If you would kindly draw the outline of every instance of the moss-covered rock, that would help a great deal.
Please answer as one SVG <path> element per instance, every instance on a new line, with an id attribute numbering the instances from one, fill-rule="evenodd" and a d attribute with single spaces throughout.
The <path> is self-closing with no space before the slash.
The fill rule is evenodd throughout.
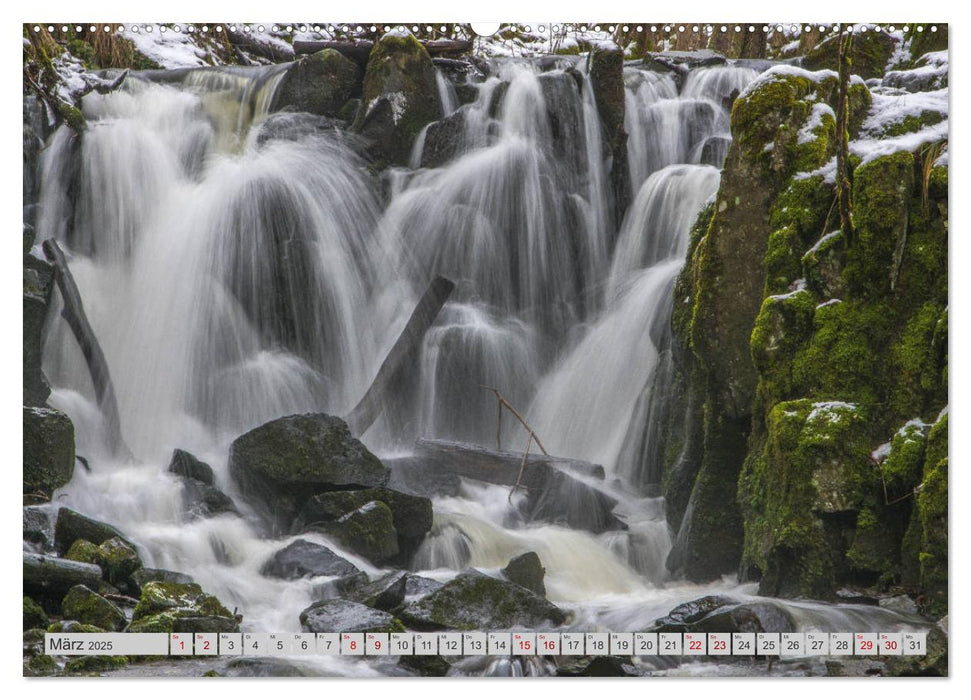
<path id="1" fill-rule="evenodd" d="M 926 610 L 935 615 L 947 614 L 948 607 L 948 415 L 946 411 L 928 432 L 922 484 L 917 503 L 922 535 L 921 548 L 919 556 L 920 570 L 920 581 L 926 601 Z"/>
<path id="2" fill-rule="evenodd" d="M 293 518 L 308 498 L 315 493 L 337 489 L 383 486 L 389 480 L 390 472 L 360 441 L 352 437 L 346 423 L 338 418 L 322 414 L 304 414 L 276 419 L 254 429 L 236 439 L 230 447 L 229 470 L 244 495 L 260 506 L 279 530 L 288 531 Z"/>
<path id="3" fill-rule="evenodd" d="M 196 629 L 192 631 L 238 631 L 238 623 L 232 613 L 227 610 L 216 597 L 206 594 L 198 584 L 188 584 L 166 583 L 154 581 L 143 586 L 140 600 L 133 613 L 132 622 L 128 631 L 135 632 L 175 632 L 176 621 L 183 618 L 212 618 L 212 629 Z"/>
<path id="4" fill-rule="evenodd" d="M 306 502 L 294 522 L 294 531 L 298 532 L 315 525 L 331 523 L 373 501 L 385 504 L 391 510 L 393 526 L 396 532 L 399 554 L 398 559 L 404 564 L 409 560 L 433 525 L 433 511 L 430 499 L 382 487 L 368 489 L 345 491 L 332 491 L 316 494 Z"/>
<path id="5" fill-rule="evenodd" d="M 73 620 L 62 620 L 53 623 L 48 627 L 47 631 L 53 633 L 104 633 L 106 630 L 95 625 L 80 622 Z"/>
<path id="6" fill-rule="evenodd" d="M 49 624 L 49 620 L 44 610 L 38 603 L 28 596 L 23 596 L 23 629 L 26 630 L 34 628 L 46 628 Z"/>
<path id="7" fill-rule="evenodd" d="M 70 660 L 65 665 L 64 670 L 66 674 L 89 675 L 96 675 L 123 668 L 129 664 L 128 658 L 124 656 L 82 656 Z"/>
<path id="8" fill-rule="evenodd" d="M 24 663 L 24 676 L 44 676 L 53 675 L 57 670 L 57 665 L 52 656 L 42 654 L 29 657 Z"/>
<path id="9" fill-rule="evenodd" d="M 325 49 L 311 55 L 298 59 L 288 70 L 277 86 L 270 109 L 271 112 L 286 110 L 309 113 L 336 118 L 347 101 L 361 93 L 362 72 L 358 64 L 332 49 Z"/>
<path id="10" fill-rule="evenodd" d="M 75 456 L 75 437 L 73 424 L 68 416 L 54 409 L 39 407 L 23 406 L 23 493 L 25 498 L 49 500 L 54 491 L 69 482 L 73 475 Z"/>
<path id="11" fill-rule="evenodd" d="M 626 95 L 624 81 L 624 54 L 620 48 L 612 44 L 598 44 L 591 49 L 588 60 L 588 75 L 604 135 L 604 147 L 609 157 L 611 189 L 615 216 L 620 220 L 630 203 L 631 189 L 627 150 L 628 135 L 625 128 Z"/>
<path id="12" fill-rule="evenodd" d="M 443 114 L 434 65 L 426 50 L 413 35 L 391 33 L 383 35 L 371 51 L 363 81 L 362 102 L 354 127 L 370 143 L 369 152 L 376 167 L 380 169 L 388 165 L 406 165 L 415 139 L 424 126 L 441 118 Z"/>
<path id="13" fill-rule="evenodd" d="M 402 609 L 400 617 L 406 624 L 422 629 L 485 629 L 542 628 L 563 623 L 567 616 L 562 610 L 538 595 L 514 583 L 489 577 L 474 570 L 463 573 L 439 589 Z"/>
<path id="14" fill-rule="evenodd" d="M 858 513 L 874 481 L 875 475 L 869 463 L 869 450 L 863 430 L 865 417 L 856 405 L 843 402 L 819 402 L 804 399 L 777 403 L 770 412 L 767 421 L 767 438 L 762 453 L 749 457 L 739 483 L 739 497 L 745 516 L 745 562 L 763 573 L 759 591 L 766 595 L 832 597 L 835 591 L 835 571 L 844 552 L 834 551 L 826 529 L 834 520 Z"/>
<path id="15" fill-rule="evenodd" d="M 111 525 L 85 516 L 69 508 L 62 507 L 58 512 L 54 533 L 56 548 L 62 553 L 66 553 L 74 542 L 80 539 L 86 540 L 96 545 L 100 545 L 106 541 L 116 537 L 131 544 L 118 529 Z"/>
<path id="16" fill-rule="evenodd" d="M 121 631 L 126 626 L 127 622 L 125 615 L 119 608 L 109 601 L 83 585 L 78 585 L 71 589 L 62 601 L 62 612 L 64 616 L 84 624 L 90 624 L 109 631 Z"/>
<path id="17" fill-rule="evenodd" d="M 129 544 L 119 537 L 114 537 L 102 543 L 98 548 L 97 563 L 101 566 L 107 581 L 112 584 L 117 585 L 127 580 L 135 571 L 141 567 L 141 560 L 135 549 Z"/>
<path id="18" fill-rule="evenodd" d="M 883 32 L 874 31 L 865 33 L 854 33 L 849 52 L 850 69 L 853 74 L 859 75 L 865 79 L 879 77 L 883 75 L 896 48 L 895 41 L 890 35 Z M 803 66 L 811 70 L 829 69 L 838 71 L 839 36 L 834 35 L 820 43 L 809 52 L 803 60 Z"/>
<path id="19" fill-rule="evenodd" d="M 390 509 L 383 501 L 371 501 L 333 521 L 318 523 L 312 529 L 321 531 L 334 538 L 344 547 L 362 556 L 379 565 L 392 561 L 398 554 L 398 534 L 394 526 L 394 519 Z"/>
<path id="20" fill-rule="evenodd" d="M 98 546 L 84 539 L 77 539 L 69 548 L 64 557 L 66 559 L 91 564 L 99 565 L 99 557 Z"/>

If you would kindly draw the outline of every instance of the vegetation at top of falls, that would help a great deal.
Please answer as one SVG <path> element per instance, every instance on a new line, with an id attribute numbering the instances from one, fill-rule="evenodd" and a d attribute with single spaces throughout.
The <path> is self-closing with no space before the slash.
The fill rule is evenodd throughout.
<path id="1" fill-rule="evenodd" d="M 853 36 L 849 51 L 850 68 L 852 73 L 867 79 L 882 76 L 895 50 L 895 41 L 890 35 L 876 30 L 864 33 L 856 32 Z M 832 34 L 806 54 L 803 60 L 803 66 L 811 70 L 816 70 L 836 67 L 840 40 L 838 34 Z"/>

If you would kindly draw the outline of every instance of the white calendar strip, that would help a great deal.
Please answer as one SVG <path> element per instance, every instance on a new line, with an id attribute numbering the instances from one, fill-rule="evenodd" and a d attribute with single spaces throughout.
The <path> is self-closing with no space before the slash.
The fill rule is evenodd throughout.
<path id="1" fill-rule="evenodd" d="M 68 656 L 88 655 L 217 656 L 286 656 L 319 655 L 368 657 L 414 655 L 470 656 L 479 655 L 519 656 L 778 656 L 783 657 L 924 655 L 926 651 L 926 632 L 836 633 L 814 632 L 765 633 L 521 632 L 514 632 L 299 633 L 46 633 L 44 653 Z"/>

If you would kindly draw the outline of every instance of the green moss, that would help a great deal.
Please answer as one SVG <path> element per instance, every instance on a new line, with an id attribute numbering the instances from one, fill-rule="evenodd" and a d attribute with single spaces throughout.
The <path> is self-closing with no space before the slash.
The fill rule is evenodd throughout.
<path id="1" fill-rule="evenodd" d="M 115 605 L 83 585 L 73 586 L 62 601 L 62 610 L 65 618 L 76 620 L 81 623 L 93 625 L 102 629 L 113 631 L 121 631 L 125 626 L 127 621 L 123 612 Z"/>
<path id="2" fill-rule="evenodd" d="M 64 558 L 84 563 L 98 564 L 98 546 L 87 540 L 79 539 L 72 543 Z"/>
<path id="3" fill-rule="evenodd" d="M 72 659 L 65 664 L 64 671 L 69 674 L 77 674 L 81 675 L 98 674 L 123 668 L 129 663 L 128 658 L 124 656 L 83 656 Z"/>
<path id="4" fill-rule="evenodd" d="M 924 461 L 926 441 L 927 425 L 915 419 L 904 425 L 892 438 L 890 453 L 880 466 L 888 494 L 888 498 L 893 499 L 904 496 L 920 483 Z"/>
<path id="5" fill-rule="evenodd" d="M 60 621 L 52 623 L 46 631 L 53 633 L 67 632 L 88 633 L 102 633 L 106 631 L 105 629 L 92 624 L 81 623 L 74 621 Z M 72 624 L 67 624 L 69 622 Z"/>
<path id="6" fill-rule="evenodd" d="M 907 323 L 891 347 L 890 354 L 894 379 L 892 394 L 892 406 L 897 415 L 922 414 L 935 399 L 946 400 L 946 385 L 942 386 L 942 364 L 946 364 L 946 348 L 934 342 L 944 310 L 932 302 L 926 302 Z"/>
<path id="7" fill-rule="evenodd" d="M 895 284 L 894 270 L 899 270 L 899 265 L 894 265 L 895 253 L 902 249 L 908 235 L 909 207 L 915 192 L 915 160 L 912 153 L 898 152 L 874 160 L 856 169 L 853 178 L 853 239 L 847 251 L 847 260 L 844 276 L 849 288 L 858 296 L 869 299 L 883 298 L 889 296 Z"/>
<path id="8" fill-rule="evenodd" d="M 45 676 L 54 674 L 57 670 L 57 664 L 51 656 L 41 654 L 29 658 L 24 664 L 24 676 Z"/>
<path id="9" fill-rule="evenodd" d="M 119 537 L 114 537 L 101 544 L 98 548 L 98 564 L 102 567 L 107 581 L 113 584 L 118 584 L 124 581 L 141 566 L 141 561 L 135 549 Z"/>
<path id="10" fill-rule="evenodd" d="M 766 297 L 751 336 L 751 347 L 753 362 L 763 377 L 760 387 L 761 397 L 770 405 L 790 396 L 793 389 L 792 362 L 795 355 L 812 333 L 816 302 L 811 293 L 805 289 L 786 294 Z"/>
<path id="11" fill-rule="evenodd" d="M 398 554 L 398 539 L 392 512 L 388 505 L 380 501 L 372 501 L 333 522 L 320 524 L 317 527 L 334 537 L 343 546 L 377 564 L 385 562 Z"/>
<path id="12" fill-rule="evenodd" d="M 927 127 L 940 123 L 946 119 L 948 115 L 932 110 L 923 110 L 920 115 L 908 115 L 899 121 L 888 124 L 877 136 L 882 137 L 894 137 L 909 133 L 915 133 L 920 131 Z"/>
<path id="13" fill-rule="evenodd" d="M 886 508 L 874 503 L 861 510 L 857 517 L 852 543 L 846 554 L 848 564 L 858 572 L 864 572 L 875 576 L 878 586 L 885 589 L 899 579 L 900 559 L 899 536 L 894 523 L 888 521 L 893 516 Z"/>
<path id="14" fill-rule="evenodd" d="M 905 27 L 905 36 L 910 39 L 910 48 L 912 57 L 916 59 L 928 52 L 944 51 L 948 49 L 948 24 L 937 24 L 938 31 L 931 32 L 928 25 L 920 25 L 910 24 Z M 924 31 L 920 32 L 916 31 L 918 26 L 924 26 Z"/>
<path id="15" fill-rule="evenodd" d="M 859 75 L 865 79 L 882 76 L 895 48 L 895 40 L 887 34 L 882 32 L 871 32 L 866 34 L 854 33 L 849 52 L 850 69 L 852 74 Z M 814 47 L 804 58 L 803 66 L 811 70 L 829 69 L 838 70 L 839 37 L 834 35 Z"/>
<path id="16" fill-rule="evenodd" d="M 867 420 L 858 406 L 841 402 L 816 402 L 806 399 L 778 403 L 769 411 L 766 424 L 766 438 L 761 452 L 750 456 L 739 480 L 739 498 L 745 518 L 745 541 L 743 563 L 762 572 L 760 592 L 770 595 L 832 597 L 835 590 L 835 561 L 842 553 L 834 553 L 826 531 L 825 517 L 858 511 L 873 483 L 873 473 L 869 466 L 869 452 L 862 429 Z"/>
<path id="17" fill-rule="evenodd" d="M 44 610 L 38 603 L 28 596 L 23 596 L 23 629 L 25 630 L 42 627 L 46 627 L 50 624 L 47 616 Z"/>
<path id="18" fill-rule="evenodd" d="M 153 581 L 143 586 L 140 600 L 134 611 L 129 631 L 150 632 L 171 632 L 177 620 L 182 618 L 213 617 L 233 621 L 233 614 L 223 606 L 219 599 L 205 593 L 198 584 L 169 583 Z"/>
<path id="19" fill-rule="evenodd" d="M 920 581 L 926 600 L 927 610 L 937 616 L 947 614 L 948 604 L 948 417 L 946 412 L 933 426 L 928 435 L 922 485 L 917 500 L 922 533 L 921 551 L 919 555 L 920 571 Z"/>

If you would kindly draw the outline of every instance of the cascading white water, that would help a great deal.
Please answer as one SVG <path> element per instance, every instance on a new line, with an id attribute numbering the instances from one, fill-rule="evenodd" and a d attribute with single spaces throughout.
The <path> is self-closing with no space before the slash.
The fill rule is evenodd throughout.
<path id="1" fill-rule="evenodd" d="M 426 143 L 416 144 L 411 169 L 390 172 L 387 205 L 353 149 L 337 134 L 308 134 L 295 140 L 258 139 L 280 70 L 191 72 L 181 85 L 133 84 L 124 91 L 86 97 L 84 108 L 90 127 L 79 143 L 64 129 L 54 135 L 43 158 L 40 238 L 56 237 L 66 249 L 92 325 L 103 346 L 118 395 L 124 436 L 138 460 L 131 464 L 110 458 L 85 364 L 71 334 L 53 309 L 43 367 L 54 388 L 50 403 L 68 413 L 76 424 L 79 453 L 91 458 L 91 473 L 80 469 L 55 501 L 118 525 L 138 544 L 146 564 L 186 572 L 244 616 L 244 630 L 296 631 L 299 611 L 319 597 L 326 580 L 274 581 L 258 573 L 266 557 L 293 539 L 265 540 L 228 474 L 227 444 L 243 431 L 271 418 L 315 409 L 341 415 L 360 397 L 432 275 L 445 274 L 458 286 L 423 343 L 420 364 L 364 440 L 376 452 L 406 451 L 417 435 L 490 443 L 495 434 L 495 402 L 481 385 L 496 386 L 527 415 L 551 453 L 602 463 L 609 479 L 595 486 L 609 492 L 629 530 L 596 535 L 558 525 L 525 522 L 506 488 L 463 482 L 458 495 L 435 499 L 435 525 L 413 565 L 443 581 L 468 565 L 494 572 L 516 554 L 536 550 L 547 570 L 549 597 L 574 611 L 573 628 L 631 628 L 631 610 L 655 617 L 708 589 L 665 583 L 664 561 L 671 544 L 661 500 L 641 490 L 645 458 L 637 436 L 667 348 L 671 285 L 683 262 L 688 230 L 700 206 L 717 189 L 719 174 L 700 151 L 711 138 L 727 134 L 726 97 L 755 73 L 730 66 L 691 72 L 680 97 L 671 77 L 626 69 L 630 168 L 637 195 L 623 222 L 611 222 L 600 124 L 587 75 L 566 63 L 544 73 L 531 61 L 499 61 L 473 104 L 458 107 L 452 86 L 438 74 L 446 118 L 463 120 L 448 163 L 418 170 Z M 165 471 L 173 448 L 186 448 L 213 466 L 218 486 L 236 499 L 244 515 L 185 520 L 181 482 Z M 312 535 L 369 573 L 376 569 L 318 534 Z M 509 422 L 503 433 L 514 445 L 525 437 Z M 607 247 L 612 228 L 620 230 L 613 251 Z M 517 672 L 508 665 L 489 673 Z"/>

